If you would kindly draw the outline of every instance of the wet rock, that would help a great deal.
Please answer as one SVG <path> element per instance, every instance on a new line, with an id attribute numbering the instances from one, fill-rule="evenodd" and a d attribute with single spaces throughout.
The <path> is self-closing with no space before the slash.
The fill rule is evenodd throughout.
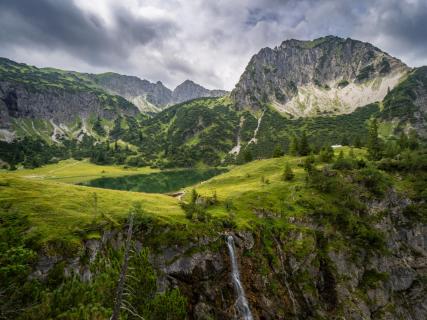
<path id="1" fill-rule="evenodd" d="M 164 266 L 162 270 L 164 273 L 178 277 L 188 276 L 193 274 L 197 270 L 200 279 L 208 279 L 211 272 L 216 272 L 221 271 L 224 267 L 222 259 L 219 254 L 206 251 L 207 252 L 198 252 L 190 256 L 186 256 L 180 257 L 169 265 Z"/>

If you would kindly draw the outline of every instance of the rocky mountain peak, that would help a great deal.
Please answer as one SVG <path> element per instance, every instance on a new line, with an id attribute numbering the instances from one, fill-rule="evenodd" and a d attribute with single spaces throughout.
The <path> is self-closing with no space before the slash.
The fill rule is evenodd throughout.
<path id="1" fill-rule="evenodd" d="M 273 48 L 263 48 L 260 52 L 253 56 L 231 95 L 239 108 L 259 108 L 266 104 L 270 104 L 281 112 L 294 116 L 307 116 L 326 113 L 336 114 L 352 112 L 358 107 L 383 99 L 388 90 L 396 86 L 400 79 L 409 69 L 404 63 L 382 51 L 371 44 L 348 38 L 346 39 L 334 36 L 328 36 L 308 41 L 292 39 L 283 41 L 280 46 Z"/>
<path id="2" fill-rule="evenodd" d="M 175 88 L 172 94 L 172 99 L 173 103 L 179 103 L 197 98 L 202 97 L 219 97 L 224 95 L 229 92 L 222 90 L 211 90 L 207 89 L 200 85 L 192 81 L 187 79 Z"/>
<path id="3" fill-rule="evenodd" d="M 168 88 L 159 80 L 155 83 L 133 76 L 129 76 L 112 73 L 105 73 L 103 74 L 91 75 L 91 78 L 99 85 L 110 92 L 121 96 L 135 104 L 142 112 L 156 113 L 171 105 L 202 97 L 214 97 L 226 95 L 227 91 L 217 90 L 209 90 L 201 86 L 190 80 L 186 80 L 175 88 L 173 91 Z"/>

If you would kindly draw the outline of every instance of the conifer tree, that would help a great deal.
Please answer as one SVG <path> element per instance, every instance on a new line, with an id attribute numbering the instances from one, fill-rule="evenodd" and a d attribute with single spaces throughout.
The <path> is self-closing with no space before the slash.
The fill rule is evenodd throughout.
<path id="1" fill-rule="evenodd" d="M 356 136 L 355 140 L 354 141 L 354 147 L 359 148 L 363 147 L 362 146 L 362 142 L 359 136 Z"/>
<path id="2" fill-rule="evenodd" d="M 377 160 L 381 159 L 382 154 L 381 153 L 381 146 L 380 139 L 378 135 L 378 126 L 377 121 L 375 118 L 370 121 L 368 129 L 368 141 L 367 145 L 368 151 L 368 155 L 371 160 Z"/>
<path id="3" fill-rule="evenodd" d="M 295 156 L 298 154 L 298 143 L 297 139 L 295 135 L 292 135 L 290 139 L 289 152 L 290 155 Z"/>
<path id="4" fill-rule="evenodd" d="M 402 131 L 400 135 L 399 140 L 398 139 L 399 146 L 402 150 L 407 148 L 408 146 L 408 139 L 405 133 L 405 132 Z"/>
<path id="5" fill-rule="evenodd" d="M 282 147 L 278 144 L 277 144 L 273 152 L 273 157 L 276 158 L 283 156 L 284 154 Z"/>
<path id="6" fill-rule="evenodd" d="M 305 130 L 304 132 L 303 130 L 301 138 L 299 145 L 299 153 L 301 156 L 305 156 L 309 154 L 310 152 L 310 148 L 308 142 L 308 141 Z"/>
<path id="7" fill-rule="evenodd" d="M 289 181 L 293 180 L 294 176 L 294 174 L 290 165 L 288 164 L 290 163 L 286 163 L 285 168 L 283 175 L 283 180 L 288 181 Z"/>
<path id="8" fill-rule="evenodd" d="M 244 162 L 249 162 L 253 160 L 253 158 L 252 154 L 250 150 L 246 149 L 244 153 Z"/>

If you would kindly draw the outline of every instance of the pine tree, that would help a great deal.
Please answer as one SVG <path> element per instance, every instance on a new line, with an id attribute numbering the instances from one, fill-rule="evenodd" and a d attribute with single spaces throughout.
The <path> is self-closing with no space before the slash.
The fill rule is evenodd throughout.
<path id="1" fill-rule="evenodd" d="M 368 155 L 371 160 L 377 160 L 381 159 L 382 154 L 381 153 L 381 146 L 380 139 L 378 135 L 378 126 L 377 121 L 375 118 L 370 121 L 368 129 L 368 141 L 367 145 L 368 151 Z"/>
<path id="2" fill-rule="evenodd" d="M 279 144 L 277 145 L 276 146 L 273 152 L 273 157 L 276 158 L 283 156 L 284 154 L 283 150 Z"/>
<path id="3" fill-rule="evenodd" d="M 354 147 L 359 148 L 363 147 L 362 146 L 362 142 L 359 136 L 356 136 L 355 140 L 354 141 Z"/>
<path id="4" fill-rule="evenodd" d="M 419 145 L 418 138 L 417 134 L 415 130 L 411 130 L 409 133 L 408 141 L 408 145 L 409 149 L 414 150 L 418 149 Z"/>
<path id="5" fill-rule="evenodd" d="M 399 147 L 403 150 L 407 148 L 408 146 L 408 139 L 405 133 L 402 131 L 400 135 L 398 143 L 399 143 Z"/>
<path id="6" fill-rule="evenodd" d="M 295 156 L 297 155 L 298 151 L 298 143 L 297 139 L 295 135 L 292 135 L 290 139 L 289 152 L 290 155 Z"/>
<path id="7" fill-rule="evenodd" d="M 196 190 L 194 189 L 192 189 L 191 199 L 191 203 L 194 203 L 192 204 L 196 203 L 197 200 L 199 196 Z"/>
<path id="8" fill-rule="evenodd" d="M 328 147 L 324 147 L 320 150 L 319 157 L 320 161 L 324 162 L 328 162 L 332 161 L 332 160 L 334 156 L 334 152 L 331 146 L 326 146 Z"/>
<path id="9" fill-rule="evenodd" d="M 299 145 L 299 153 L 301 156 L 305 156 L 309 154 L 310 153 L 310 149 L 307 138 L 306 133 L 304 130 L 302 133 L 301 139 Z"/>
<path id="10" fill-rule="evenodd" d="M 93 126 L 93 129 L 98 135 L 103 136 L 104 136 L 106 132 L 105 131 L 104 127 L 102 126 L 101 119 L 98 117 Z"/>
<path id="11" fill-rule="evenodd" d="M 294 174 L 289 163 L 286 163 L 285 168 L 283 175 L 283 180 L 288 181 L 289 181 L 293 180 L 294 176 Z"/>
<path id="12" fill-rule="evenodd" d="M 341 140 L 341 145 L 345 146 L 349 145 L 349 142 L 347 136 L 343 136 Z"/>
<path id="13" fill-rule="evenodd" d="M 253 158 L 252 154 L 250 150 L 246 149 L 244 153 L 244 162 L 249 162 L 253 160 Z"/>

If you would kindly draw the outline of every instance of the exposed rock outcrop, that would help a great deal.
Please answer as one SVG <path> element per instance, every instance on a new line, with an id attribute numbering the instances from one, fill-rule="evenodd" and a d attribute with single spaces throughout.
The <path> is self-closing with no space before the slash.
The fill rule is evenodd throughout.
<path id="1" fill-rule="evenodd" d="M 202 97 L 220 97 L 225 95 L 229 92 L 222 90 L 210 90 L 203 87 L 197 84 L 190 80 L 185 80 L 184 82 L 177 86 L 174 90 L 172 94 L 172 104 L 175 104 Z"/>
<path id="2" fill-rule="evenodd" d="M 381 101 L 390 89 L 397 85 L 400 79 L 409 69 L 405 64 L 370 44 L 350 39 L 344 39 L 332 36 L 328 36 L 311 41 L 287 40 L 274 49 L 268 48 L 263 49 L 251 59 L 235 88 L 231 94 L 239 108 L 260 108 L 262 104 L 269 103 L 281 112 L 294 116 L 308 116 L 326 113 L 334 114 L 349 113 L 360 107 L 376 101 Z"/>
<path id="3" fill-rule="evenodd" d="M 112 101 L 103 101 L 96 93 L 88 91 L 74 92 L 58 88 L 47 88 L 41 91 L 33 91 L 23 84 L 10 82 L 0 81 L 0 126 L 4 128 L 9 128 L 13 119 L 27 119 L 52 120 L 57 124 L 68 124 L 80 119 L 85 119 L 91 116 L 97 116 L 101 118 L 114 119 L 119 115 L 127 115 L 136 116 L 139 112 L 134 106 L 123 99 L 122 104 Z M 115 99 L 122 99 L 119 96 Z"/>
<path id="4" fill-rule="evenodd" d="M 105 89 L 114 94 L 120 95 L 133 103 L 143 112 L 155 113 L 160 111 L 171 105 L 180 103 L 197 98 L 208 97 L 220 97 L 225 95 L 229 92 L 222 90 L 209 90 L 190 80 L 186 80 L 175 88 L 173 91 L 163 85 L 160 81 L 153 83 L 146 80 L 142 80 L 138 77 L 121 75 L 113 73 L 104 73 L 106 74 L 89 75 L 96 83 Z"/>

